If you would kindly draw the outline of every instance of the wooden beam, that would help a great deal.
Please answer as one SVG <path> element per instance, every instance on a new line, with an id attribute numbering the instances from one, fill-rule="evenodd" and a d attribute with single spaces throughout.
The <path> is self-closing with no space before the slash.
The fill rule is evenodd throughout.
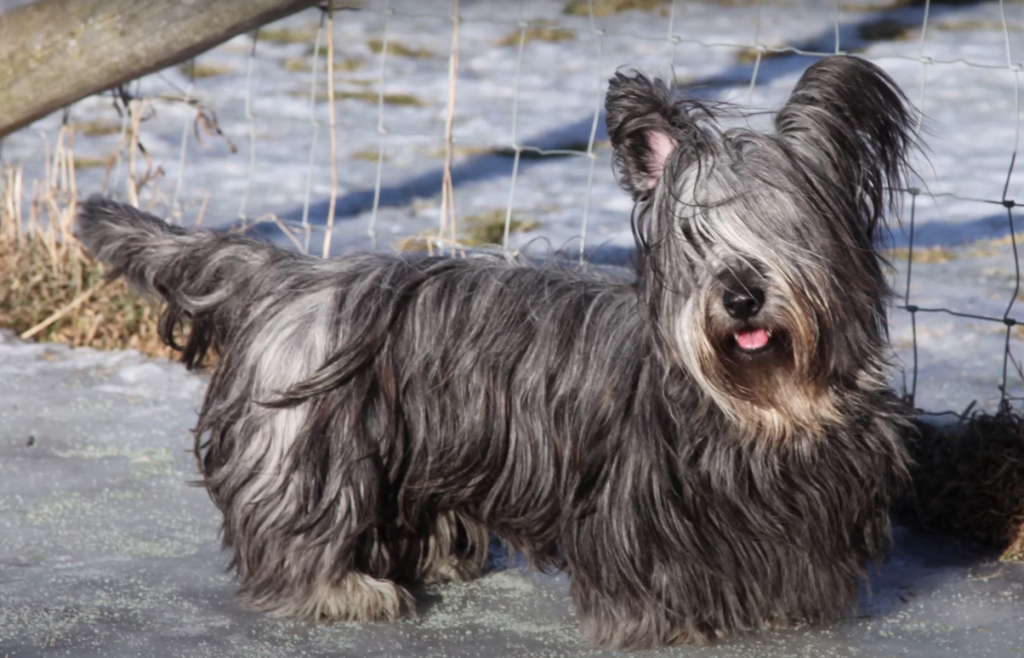
<path id="1" fill-rule="evenodd" d="M 318 3 L 318 0 L 40 0 L 0 14 L 0 138 L 78 100 L 189 59 L 233 37 Z"/>

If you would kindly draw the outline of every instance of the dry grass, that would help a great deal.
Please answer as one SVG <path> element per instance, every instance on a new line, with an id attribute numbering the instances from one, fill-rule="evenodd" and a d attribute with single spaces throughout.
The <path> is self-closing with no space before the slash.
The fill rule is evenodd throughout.
<path id="1" fill-rule="evenodd" d="M 106 120 L 91 120 L 93 121 L 75 122 L 70 125 L 71 129 L 86 136 L 95 136 L 116 134 L 121 132 L 122 126 L 121 121 Z"/>
<path id="2" fill-rule="evenodd" d="M 352 159 L 361 160 L 375 163 L 382 158 L 379 149 L 366 149 L 353 152 L 348 156 Z M 388 156 L 384 153 L 383 158 L 385 162 L 388 160 Z"/>
<path id="3" fill-rule="evenodd" d="M 502 245 L 504 237 L 506 217 L 506 210 L 500 209 L 463 218 L 461 223 L 464 228 L 462 237 L 460 241 L 467 246 Z M 516 218 L 514 215 L 509 222 L 509 232 L 529 232 L 539 227 L 537 220 Z"/>
<path id="4" fill-rule="evenodd" d="M 75 178 L 76 165 L 90 160 L 74 156 L 74 136 L 80 128 L 69 126 L 62 129 L 51 154 L 47 148 L 47 175 L 26 186 L 20 166 L 12 165 L 0 169 L 0 327 L 12 330 L 23 338 L 108 349 L 134 348 L 147 355 L 171 357 L 173 353 L 158 338 L 158 307 L 131 291 L 123 281 L 107 282 L 102 267 L 90 259 L 73 235 L 77 193 Z M 142 163 L 129 154 L 127 185 L 129 198 L 137 204 L 140 190 L 158 179 L 159 175 L 151 162 Z M 137 153 L 139 123 L 146 112 L 146 102 L 133 101 L 129 131 L 118 150 Z M 113 158 L 95 164 L 109 165 Z"/>
<path id="5" fill-rule="evenodd" d="M 885 250 L 883 251 L 883 255 L 891 262 L 895 264 L 906 262 L 909 256 L 913 263 L 920 263 L 931 264 L 948 262 L 957 258 L 957 254 L 947 248 L 935 245 L 931 247 L 916 247 L 913 251 L 912 256 L 908 249 L 903 247 Z"/>
<path id="6" fill-rule="evenodd" d="M 668 4 L 667 0 L 592 0 L 594 17 L 605 17 L 622 11 L 633 10 L 649 11 L 659 9 Z M 590 0 L 571 0 L 565 5 L 564 14 L 589 17 L 591 4 Z"/>
<path id="7" fill-rule="evenodd" d="M 129 289 L 123 281 L 105 283 L 102 267 L 88 260 L 74 242 L 54 242 L 41 233 L 28 233 L 19 244 L 8 231 L 0 239 L 0 326 L 11 329 L 25 338 L 103 349 L 133 348 L 150 355 L 172 357 L 172 351 L 163 345 L 157 334 L 158 310 Z M 60 214 L 70 215 L 74 206 L 70 204 Z"/>
<path id="8" fill-rule="evenodd" d="M 162 345 L 157 335 L 157 312 L 155 307 L 129 290 L 123 281 L 107 283 L 102 267 L 88 258 L 72 234 L 75 209 L 74 158 L 68 145 L 70 131 L 65 131 L 53 157 L 53 174 L 48 181 L 39 181 L 28 194 L 26 204 L 20 169 L 11 167 L 3 171 L 3 205 L 0 209 L 0 326 L 13 330 L 22 337 L 79 346 L 87 345 L 102 349 L 133 348 L 150 355 L 170 356 L 170 350 Z"/>
<path id="9" fill-rule="evenodd" d="M 311 54 L 305 57 L 295 57 L 282 60 L 282 66 L 289 71 L 306 73 L 312 71 Z M 364 60 L 354 59 L 335 59 L 334 66 L 335 72 L 349 72 L 359 70 L 365 67 L 366 63 Z M 326 65 L 321 64 L 319 68 L 322 74 L 326 68 Z M 327 51 L 322 49 L 324 53 Z"/>
<path id="10" fill-rule="evenodd" d="M 201 62 L 186 62 L 177 67 L 179 71 L 185 76 L 197 80 L 206 79 L 235 73 L 238 70 L 232 66 Z"/>
<path id="11" fill-rule="evenodd" d="M 283 44 L 305 43 L 314 41 L 316 36 L 316 29 L 269 28 L 260 28 L 257 33 L 257 40 L 259 41 Z"/>
<path id="12" fill-rule="evenodd" d="M 500 47 L 517 47 L 522 39 L 524 44 L 536 41 L 556 43 L 576 39 L 576 32 L 570 29 L 554 26 L 548 21 L 537 21 L 526 28 L 525 34 L 520 30 L 514 30 L 495 44 Z"/>
<path id="13" fill-rule="evenodd" d="M 949 20 L 937 23 L 934 28 L 940 31 L 991 31 L 1002 32 L 1004 27 L 1003 21 L 966 20 Z M 1024 32 L 1024 24 L 1007 22 L 1005 28 L 1010 32 Z"/>
<path id="14" fill-rule="evenodd" d="M 506 212 L 503 208 L 465 217 L 459 220 L 457 224 L 461 228 L 457 241 L 438 238 L 437 229 L 430 229 L 397 241 L 394 246 L 399 252 L 416 251 L 426 251 L 432 255 L 437 251 L 448 250 L 458 255 L 464 254 L 466 248 L 481 247 L 499 247 L 503 244 Z M 512 216 L 509 227 L 510 233 L 521 232 L 530 232 L 541 226 L 536 220 L 519 218 Z"/>
<path id="15" fill-rule="evenodd" d="M 389 40 L 387 44 L 387 55 L 392 56 L 415 58 L 426 58 L 433 57 L 434 53 L 430 50 L 411 47 L 403 44 L 397 41 Z M 384 50 L 384 44 L 382 40 L 374 39 L 367 42 L 368 46 L 374 53 L 379 54 Z"/>
<path id="16" fill-rule="evenodd" d="M 89 168 L 107 168 L 112 164 L 113 156 L 104 158 L 100 157 L 80 156 L 75 156 L 74 161 L 74 168 L 77 170 Z"/>
<path id="17" fill-rule="evenodd" d="M 1018 245 L 1024 244 L 1024 232 L 1018 232 L 1014 234 L 1008 234 L 1000 237 L 987 239 L 978 240 L 970 245 L 967 250 L 968 255 L 974 257 L 987 257 L 1004 253 L 1011 253 L 1011 247 Z"/>
<path id="18" fill-rule="evenodd" d="M 942 429 L 923 423 L 919 424 L 920 436 L 911 439 L 909 444 L 916 464 L 912 470 L 913 482 L 912 492 L 895 510 L 903 522 L 925 530 L 954 536 L 998 548 L 1005 560 L 1021 560 L 1024 556 L 1024 419 L 1012 411 L 996 414 L 976 414 L 957 426 Z"/>
<path id="19" fill-rule="evenodd" d="M 762 61 L 769 59 L 791 56 L 795 53 L 786 46 L 772 46 L 763 51 L 756 47 L 745 47 L 738 50 L 735 56 L 735 60 L 737 64 L 753 64 L 757 61 L 759 52 Z"/>
<path id="20" fill-rule="evenodd" d="M 849 12 L 869 12 L 893 9 L 906 4 L 905 0 L 890 0 L 871 3 L 869 2 L 840 2 L 838 8 L 840 11 Z"/>
<path id="21" fill-rule="evenodd" d="M 500 147 L 467 144 L 461 145 L 457 144 L 453 144 L 452 149 L 452 156 L 455 158 L 493 155 L 497 154 L 501 151 Z M 442 159 L 446 156 L 444 148 L 432 148 L 425 153 L 425 157 Z"/>

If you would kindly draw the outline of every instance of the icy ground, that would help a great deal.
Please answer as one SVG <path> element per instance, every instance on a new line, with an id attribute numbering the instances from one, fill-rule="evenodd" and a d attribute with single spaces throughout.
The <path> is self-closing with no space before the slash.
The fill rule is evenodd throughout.
<path id="1" fill-rule="evenodd" d="M 501 569 L 474 584 L 426 592 L 419 621 L 399 624 L 317 626 L 271 619 L 239 608 L 217 539 L 217 514 L 203 491 L 188 486 L 196 472 L 187 449 L 204 382 L 175 365 L 135 355 L 20 343 L 5 335 L 0 355 L 0 658 L 55 656 L 527 656 L 598 655 L 579 646 L 564 578 Z M 454 139 L 455 205 L 459 219 L 512 209 L 515 217 L 540 222 L 537 230 L 512 234 L 516 249 L 541 241 L 573 253 L 585 228 L 586 251 L 597 261 L 624 264 L 631 245 L 628 198 L 615 186 L 599 108 L 604 81 L 620 66 L 678 79 L 693 94 L 771 109 L 783 102 L 811 57 L 766 57 L 751 88 L 752 60 L 736 56 L 752 42 L 821 53 L 836 50 L 836 4 L 818 0 L 677 1 L 673 22 L 657 11 L 633 11 L 596 19 L 565 15 L 554 0 L 462 0 Z M 909 303 L 999 318 L 1015 299 L 1017 278 L 1007 211 L 999 201 L 1024 197 L 1021 175 L 1008 175 L 1018 141 L 1017 62 L 1024 61 L 1024 2 L 931 7 L 925 34 L 922 8 L 884 9 L 879 1 L 840 2 L 838 43 L 883 66 L 927 114 L 929 160 L 919 162 L 921 194 L 913 205 L 914 245 L 932 250 L 913 263 Z M 173 99 L 152 102 L 141 141 L 164 175 L 142 193 L 158 212 L 178 212 L 182 222 L 224 227 L 274 212 L 299 230 L 307 200 L 312 252 L 319 253 L 331 185 L 327 104 L 309 101 L 311 49 L 319 12 L 309 10 L 270 27 L 304 37 L 291 44 L 277 40 L 240 37 L 198 58 L 196 64 L 219 67 L 222 74 L 189 82 L 188 74 L 172 68 L 129 87 L 136 94 L 195 98 L 214 113 L 237 154 L 220 138 L 193 131 L 196 111 Z M 379 0 L 336 15 L 337 90 L 354 96 L 338 101 L 339 195 L 332 253 L 374 246 L 381 249 L 438 224 L 451 36 L 448 1 L 391 0 L 391 15 Z M 856 618 L 821 628 L 758 634 L 703 649 L 684 648 L 662 653 L 679 656 L 1004 656 L 1024 654 L 1024 569 L 956 545 L 899 531 L 895 556 L 876 576 Z M 1001 323 L 923 312 L 917 316 L 917 406 L 933 411 L 996 407 L 1003 370 L 1007 328 Z M 98 128 L 76 134 L 79 191 L 99 190 L 105 173 L 95 162 L 115 152 L 120 119 L 108 97 L 96 97 L 72 107 L 70 121 Z M 23 163 L 27 182 L 41 175 L 62 118 L 59 113 L 3 140 L 0 158 Z M 914 343 L 909 314 L 896 308 L 890 321 L 897 362 L 894 386 L 912 385 Z M 594 156 L 522 157 L 513 186 L 512 145 L 587 151 L 593 127 Z M 529 40 L 518 63 L 519 18 L 569 30 L 557 41 Z M 390 54 L 383 61 L 385 104 L 375 103 L 382 68 L 370 41 L 386 38 L 418 56 Z M 911 204 L 909 197 L 892 245 L 908 246 Z M 113 169 L 107 191 L 125 195 L 124 159 Z M 898 250 L 894 281 L 902 303 L 908 263 Z M 1024 394 L 1024 381 L 1011 362 L 1007 368 L 1010 395 Z M 383 153 L 378 211 L 374 210 L 379 148 Z M 1018 352 L 1023 334 L 1012 328 L 1008 346 Z M 263 224 L 268 237 L 289 245 L 283 234 Z M 325 92 L 322 57 L 317 94 Z M 1 10 L 23 0 L 0 0 Z"/>
<path id="2" fill-rule="evenodd" d="M 174 363 L 148 360 L 132 352 L 110 353 L 22 342 L 0 333 L 0 658 L 69 657 L 251 658 L 261 656 L 434 657 L 438 658 L 518 656 L 535 658 L 615 655 L 581 646 L 564 579 L 511 568 L 495 570 L 474 583 L 433 588 L 421 594 L 420 618 L 396 624 L 315 624 L 286 621 L 247 611 L 233 600 L 234 583 L 224 571 L 227 559 L 217 542 L 218 515 L 202 489 L 187 486 L 197 473 L 189 453 L 191 427 L 204 382 Z M 818 628 L 759 633 L 703 648 L 677 648 L 643 655 L 687 657 L 844 657 L 848 656 L 1007 657 L 1024 652 L 1024 567 L 900 529 L 894 556 L 871 579 L 872 596 L 865 596 L 856 617 Z"/>

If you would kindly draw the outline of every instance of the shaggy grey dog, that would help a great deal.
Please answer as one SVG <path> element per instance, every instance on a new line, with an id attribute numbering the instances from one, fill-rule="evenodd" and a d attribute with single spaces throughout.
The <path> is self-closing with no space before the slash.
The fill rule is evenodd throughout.
<path id="1" fill-rule="evenodd" d="M 565 569 L 587 641 L 623 649 L 704 641 L 737 631 L 831 620 L 855 607 L 865 564 L 881 559 L 891 535 L 887 508 L 908 475 L 901 439 L 905 411 L 885 383 L 887 281 L 875 242 L 884 211 L 907 168 L 913 115 L 900 91 L 882 71 L 862 59 L 832 56 L 810 67 L 776 117 L 774 134 L 718 126 L 715 107 L 674 98 L 665 84 L 638 74 L 616 74 L 607 93 L 607 120 L 620 181 L 637 201 L 634 219 L 638 258 L 634 281 L 488 256 L 461 258 L 366 254 L 321 261 L 240 236 L 177 228 L 124 205 L 96 198 L 82 204 L 79 237 L 112 272 L 167 303 L 161 334 L 171 345 L 176 324 L 192 323 L 183 359 L 193 365 L 212 347 L 220 356 L 196 429 L 196 449 L 206 488 L 223 515 L 223 543 L 232 549 L 243 602 L 256 609 L 308 619 L 391 620 L 413 612 L 412 586 L 479 576 L 493 532 L 539 567 Z"/>

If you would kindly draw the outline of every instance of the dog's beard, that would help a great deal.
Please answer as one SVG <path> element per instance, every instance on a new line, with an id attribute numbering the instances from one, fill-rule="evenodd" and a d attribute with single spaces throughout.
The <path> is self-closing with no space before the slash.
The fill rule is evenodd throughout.
<path id="1" fill-rule="evenodd" d="M 771 306 L 749 320 L 738 321 L 724 315 L 715 305 L 720 305 L 720 294 L 710 289 L 707 294 L 698 296 L 677 315 L 673 332 L 681 358 L 696 381 L 717 405 L 739 428 L 741 437 L 773 444 L 783 441 L 814 440 L 830 423 L 841 422 L 835 396 L 828 383 L 829 375 L 822 366 L 830 360 L 822 352 L 828 348 L 821 338 L 816 314 L 809 306 L 789 297 L 774 294 Z"/>

